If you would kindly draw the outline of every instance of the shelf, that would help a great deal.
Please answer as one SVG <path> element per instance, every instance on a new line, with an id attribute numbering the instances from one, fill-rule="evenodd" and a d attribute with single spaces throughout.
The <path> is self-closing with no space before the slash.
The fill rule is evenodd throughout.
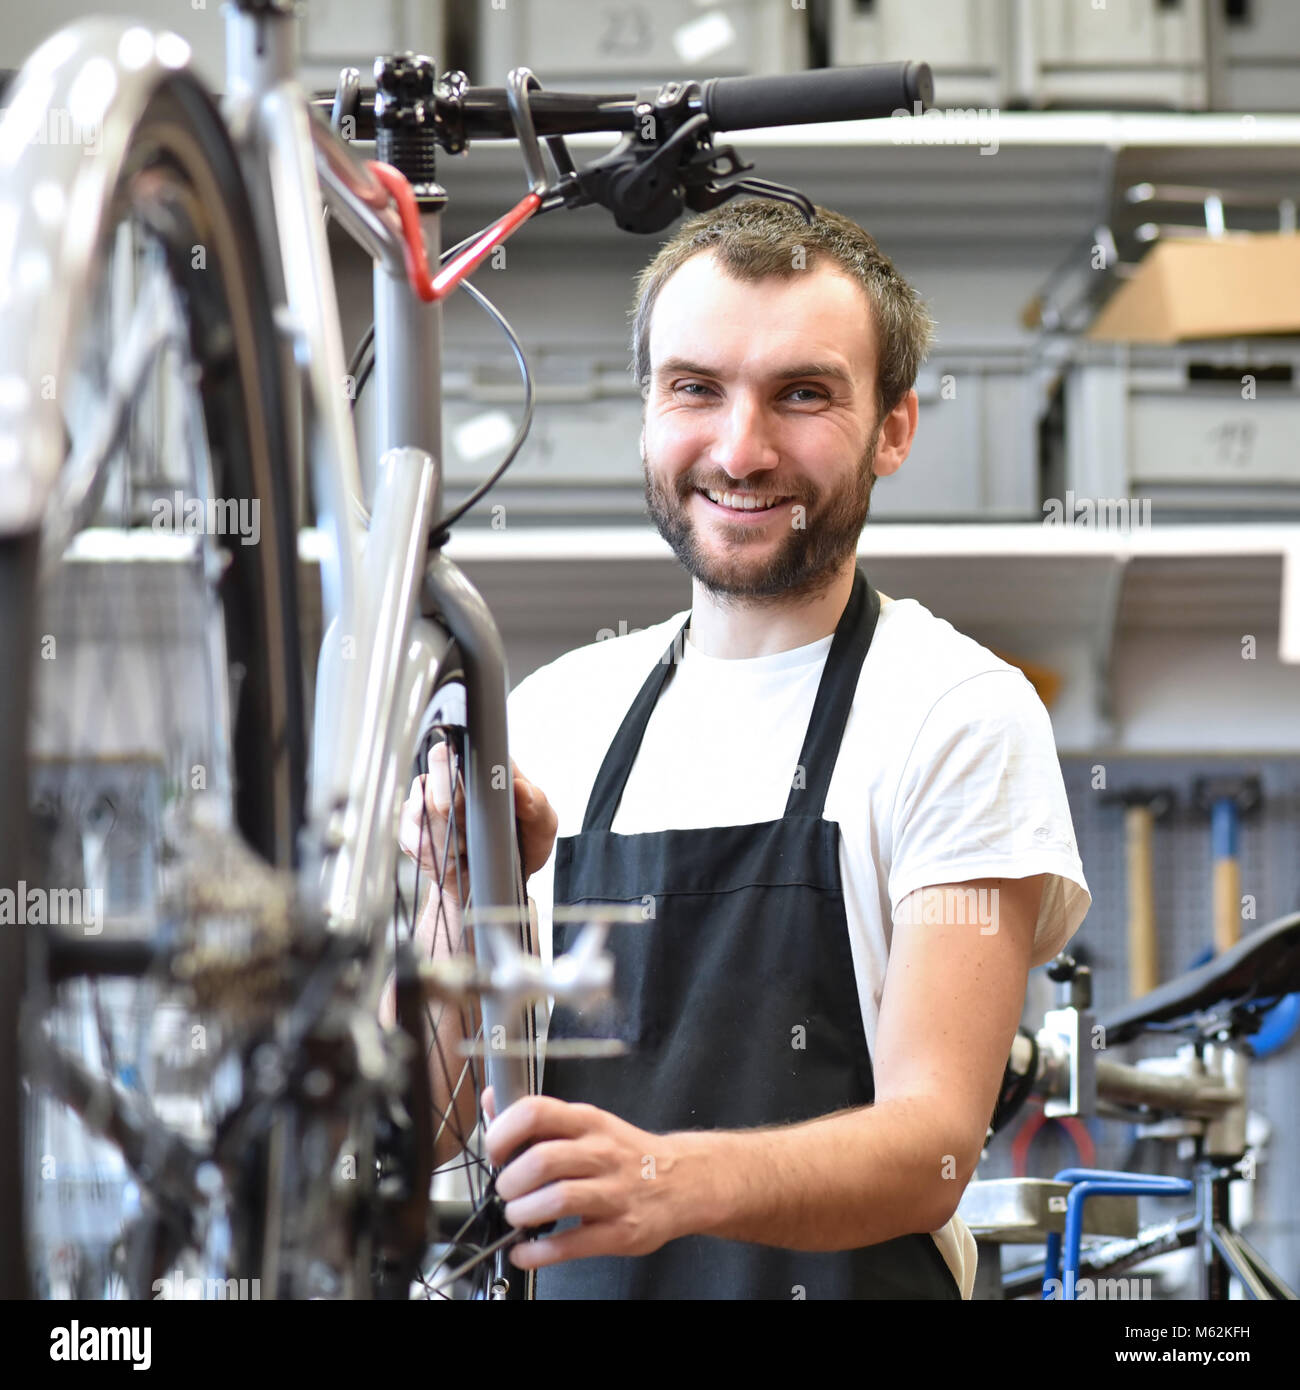
<path id="1" fill-rule="evenodd" d="M 900 557 L 923 555 L 946 558 L 979 557 L 991 558 L 1097 556 L 1125 559 L 1141 556 L 1243 556 L 1278 555 L 1300 550 L 1300 525 L 1256 526 L 1236 530 L 1220 525 L 1191 525 L 1133 529 L 1129 535 L 1109 534 L 1079 526 L 1051 526 L 1036 524 L 868 524 L 858 551 L 861 556 Z M 447 551 L 456 561 L 633 558 L 639 559 L 672 558 L 663 538 L 647 527 L 557 528 L 520 528 L 459 530 L 452 538 Z"/>
<path id="2" fill-rule="evenodd" d="M 1276 631 L 1280 663 L 1300 666 L 1300 526 L 1173 526 L 1113 536 L 1067 527 L 996 523 L 984 525 L 868 525 L 859 550 L 860 562 L 883 593 L 913 598 L 978 640 L 1031 658 L 1072 645 L 1083 651 L 1103 684 L 1118 629 L 1257 632 L 1263 642 Z M 689 582 L 667 546 L 650 527 L 458 530 L 447 544 L 446 554 L 466 570 L 492 609 L 513 629 L 536 634 L 595 634 L 616 619 L 644 626 L 689 606 Z M 315 531 L 301 533 L 300 554 L 305 561 L 319 558 L 321 540 Z"/>
<path id="3" fill-rule="evenodd" d="M 940 525 L 868 524 L 858 551 L 861 562 L 886 593 L 915 597 L 962 629 L 994 634 L 1002 642 L 1036 631 L 1093 638 L 1101 660 L 1123 614 L 1141 615 L 1143 624 L 1186 621 L 1219 626 L 1276 621 L 1282 662 L 1300 664 L 1300 526 L 1171 526 L 1111 535 L 1076 527 L 992 523 Z M 571 604 L 608 610 L 609 583 L 630 565 L 666 599 L 685 592 L 685 579 L 665 542 L 650 527 L 459 530 L 446 547 L 448 556 L 495 587 L 491 572 L 528 567 L 534 571 L 538 614 Z M 1158 585 L 1160 602 L 1151 602 L 1151 590 Z"/>
<path id="4" fill-rule="evenodd" d="M 1198 113 L 1086 111 L 1027 111 L 977 110 L 974 115 L 959 115 L 955 112 L 868 120 L 724 132 L 714 137 L 717 144 L 740 140 L 752 147 L 852 147 L 948 144 L 982 145 L 995 130 L 1000 145 L 1018 147 L 1051 145 L 1096 146 L 1113 149 L 1137 146 L 1191 147 L 1243 145 L 1300 147 L 1300 114 Z M 611 137 L 597 134 L 568 137 L 571 148 L 611 147 Z"/>
<path id="5" fill-rule="evenodd" d="M 859 552 L 861 565 L 883 594 L 913 598 L 959 631 L 1007 657 L 1048 666 L 1064 678 L 1051 715 L 1062 752 L 1122 747 L 1140 715 L 1144 740 L 1181 739 L 1185 727 L 1245 729 L 1244 738 L 1293 739 L 1294 720 L 1284 712 L 1300 706 L 1300 526 L 1170 526 L 1123 536 L 1033 524 L 875 525 L 867 527 Z M 664 543 L 650 528 L 517 529 L 494 533 L 463 530 L 452 538 L 447 551 L 477 586 L 522 660 L 511 666 L 520 673 L 603 634 L 650 626 L 690 606 L 690 582 Z M 1154 720 L 1142 704 L 1144 683 L 1158 668 L 1161 706 L 1177 712 Z M 1259 650 L 1258 681 L 1240 660 L 1244 635 L 1254 634 Z M 1253 717 L 1244 714 L 1252 699 L 1264 701 Z"/>
<path id="6" fill-rule="evenodd" d="M 762 177 L 797 187 L 815 201 L 852 215 L 906 262 L 954 268 L 954 241 L 962 247 L 958 265 L 968 274 L 992 263 L 1017 264 L 1032 257 L 1031 275 L 1042 275 L 1091 229 L 1106 219 L 1125 221 L 1131 211 L 1115 203 L 1126 187 L 1139 182 L 1250 186 L 1292 196 L 1300 171 L 1300 115 L 991 111 L 975 117 L 928 116 L 729 132 L 714 137 L 717 144 L 733 144 Z M 515 142 L 476 143 L 465 157 L 441 157 L 438 174 L 452 195 L 447 230 L 459 237 L 512 204 L 524 189 L 524 176 Z M 647 240 L 621 233 L 603 208 L 537 218 L 523 240 L 540 247 L 624 241 L 630 260 Z M 616 142 L 609 135 L 572 136 L 569 142 L 580 164 Z"/>
<path id="7" fill-rule="evenodd" d="M 860 563 L 882 594 L 915 600 L 961 633 L 1007 657 L 1053 669 L 1063 680 L 1050 712 L 1060 753 L 1209 750 L 1295 751 L 1300 698 L 1300 526 L 1171 526 L 1120 537 L 1034 524 L 922 525 L 869 524 L 859 551 Z M 502 631 L 513 681 L 578 646 L 660 623 L 691 606 L 691 582 L 658 534 L 646 526 L 455 532 L 446 549 L 482 595 Z M 304 631 L 311 649 L 319 639 L 319 589 L 313 580 L 304 589 Z M 320 538 L 308 530 L 299 539 L 304 562 L 319 558 Z M 1245 636 L 1255 638 L 1257 660 L 1243 661 Z"/>

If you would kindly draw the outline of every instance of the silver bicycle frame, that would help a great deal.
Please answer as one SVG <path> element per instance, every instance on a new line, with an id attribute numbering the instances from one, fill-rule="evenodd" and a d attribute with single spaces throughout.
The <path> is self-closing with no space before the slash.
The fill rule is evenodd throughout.
<path id="1" fill-rule="evenodd" d="M 485 605 L 463 574 L 427 543 L 441 509 L 440 304 L 424 304 L 407 285 L 397 214 L 364 163 L 312 113 L 296 77 L 296 29 L 290 9 L 247 12 L 234 2 L 228 8 L 228 74 L 225 115 L 242 162 L 270 283 L 284 288 L 283 321 L 305 381 L 312 425 L 308 448 L 324 554 L 320 567 L 326 632 L 320 656 L 301 889 L 333 930 L 377 937 L 391 913 L 399 811 L 414 760 L 420 722 L 454 642 L 467 693 L 467 852 L 476 905 L 500 911 L 515 904 L 515 812 L 506 733 L 507 674 L 501 640 Z M 8 97 L 0 171 L 0 308 L 32 332 L 0 335 L 0 536 L 40 528 L 63 460 L 64 436 L 59 399 L 41 389 L 46 378 L 57 380 L 72 350 L 77 288 L 89 285 L 102 215 L 138 121 L 153 94 L 190 56 L 183 40 L 124 21 L 91 18 L 58 32 L 32 56 Z M 365 499 L 344 379 L 345 355 L 322 213 L 323 204 L 374 258 L 378 466 L 373 498 Z M 499 1110 L 529 1091 L 527 1058 L 489 1053 L 486 1065 Z M 483 1002 L 485 1036 L 526 1037 L 524 1014 L 488 999 Z M 509 929 L 498 920 L 474 932 L 480 964 L 489 965 Z M 55 111 L 70 115 L 89 140 L 49 139 L 38 127 Z M 423 218 L 431 259 L 437 256 L 438 217 Z"/>
<path id="2" fill-rule="evenodd" d="M 484 602 L 456 566 L 427 546 L 442 505 L 441 304 L 421 302 L 408 284 L 398 218 L 377 180 L 334 132 L 312 115 L 296 76 L 296 25 L 291 13 L 227 8 L 227 116 L 244 159 L 266 260 L 281 268 L 291 330 L 305 374 L 313 427 L 309 444 L 318 526 L 326 545 L 320 569 L 325 630 L 318 670 L 305 860 L 320 872 L 311 885 L 332 930 L 381 931 L 391 910 L 397 819 L 416 751 L 420 723 L 454 639 L 467 695 L 467 827 L 469 870 L 477 908 L 503 909 L 516 902 L 515 813 L 506 724 L 507 672 L 502 641 Z M 367 507 L 345 383 L 346 362 L 321 204 L 374 257 L 376 473 L 373 499 Z M 527 1058 L 487 1053 L 488 1078 L 501 1109 L 529 1091 Z M 483 1000 L 484 1037 L 524 1037 L 524 1018 L 491 999 Z M 510 927 L 484 924 L 474 934 L 480 962 L 491 964 L 495 934 Z M 439 223 L 437 213 L 421 217 L 430 262 L 437 264 Z M 446 627 L 421 614 L 438 613 Z"/>

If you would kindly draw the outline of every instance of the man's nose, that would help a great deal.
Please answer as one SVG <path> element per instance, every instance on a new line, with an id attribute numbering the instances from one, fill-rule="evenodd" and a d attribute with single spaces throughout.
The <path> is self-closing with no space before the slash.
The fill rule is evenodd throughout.
<path id="1" fill-rule="evenodd" d="M 742 479 L 754 473 L 775 467 L 780 458 L 762 403 L 748 393 L 738 392 L 731 397 L 726 410 L 717 416 L 717 430 L 708 452 L 709 461 L 735 479 Z"/>

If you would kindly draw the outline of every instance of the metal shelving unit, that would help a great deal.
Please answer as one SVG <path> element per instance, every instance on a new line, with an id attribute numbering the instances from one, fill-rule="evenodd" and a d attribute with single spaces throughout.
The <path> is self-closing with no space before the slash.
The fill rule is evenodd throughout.
<path id="1" fill-rule="evenodd" d="M 1293 191 L 1300 178 L 1300 115 L 1000 112 L 995 155 L 979 153 L 990 127 L 943 117 L 950 144 L 925 144 L 925 119 L 747 132 L 727 136 L 768 177 L 792 184 L 868 226 L 931 303 L 941 326 L 939 348 L 1028 349 L 1039 343 L 1019 313 L 1055 265 L 1112 211 L 1117 192 L 1138 181 L 1244 183 Z M 862 562 L 885 593 L 911 596 L 984 644 L 1055 666 L 1067 679 L 1053 717 L 1062 751 L 1104 747 L 1147 698 L 1146 683 L 1187 686 L 1184 721 L 1211 725 L 1215 681 L 1241 676 L 1219 665 L 1187 675 L 1152 655 L 1170 638 L 1190 652 L 1206 635 L 1256 634 L 1277 667 L 1236 693 L 1274 730 L 1283 727 L 1288 698 L 1299 703 L 1300 529 L 1257 522 L 1156 526 L 1127 538 L 1024 520 L 914 524 L 876 514 L 863 535 Z M 463 527 L 451 546 L 503 623 L 514 678 L 611 628 L 646 626 L 689 606 L 689 582 L 647 522 L 608 525 L 575 507 L 546 526 L 524 526 L 513 511 L 503 531 Z M 539 219 L 511 244 L 507 269 L 481 272 L 480 282 L 514 322 L 530 351 L 578 351 L 626 361 L 625 314 L 634 274 L 654 252 L 655 240 L 621 234 L 601 209 Z M 449 240 L 484 224 L 519 194 L 517 154 L 509 144 L 484 144 L 466 161 L 444 158 L 439 173 L 453 195 Z M 448 369 L 455 369 L 458 343 L 477 354 L 495 345 L 490 329 L 468 302 L 451 301 L 447 321 Z M 641 489 L 631 439 L 626 474 L 617 484 L 628 497 Z M 1135 752 L 1141 752 L 1156 716 L 1144 711 Z M 593 136 L 572 143 L 587 155 L 610 144 Z M 1269 736 L 1278 747 L 1295 747 L 1296 736 Z M 1043 390 L 1051 373 L 1051 353 L 1044 356 Z"/>

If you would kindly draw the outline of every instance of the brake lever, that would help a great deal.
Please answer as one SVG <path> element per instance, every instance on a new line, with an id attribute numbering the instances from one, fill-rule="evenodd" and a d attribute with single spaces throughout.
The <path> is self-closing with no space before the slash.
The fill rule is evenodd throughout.
<path id="1" fill-rule="evenodd" d="M 815 219 L 815 206 L 808 197 L 797 190 L 775 182 L 759 178 L 742 177 L 729 184 L 720 186 L 713 184 L 690 190 L 686 197 L 686 205 L 695 211 L 707 211 L 734 197 L 737 193 L 746 192 L 756 196 L 784 202 L 797 208 L 810 225 Z"/>
<path id="2" fill-rule="evenodd" d="M 536 134 L 529 101 L 529 91 L 541 89 L 541 84 L 531 70 L 522 66 L 510 70 L 507 79 L 507 97 L 516 136 L 524 162 L 530 190 L 543 198 L 550 191 L 540 143 Z"/>
<path id="3" fill-rule="evenodd" d="M 349 140 L 353 137 L 344 131 L 343 124 L 346 119 L 352 122 L 351 129 L 354 133 L 361 102 L 360 71 L 354 66 L 345 66 L 339 71 L 329 122 L 331 127 L 341 138 Z"/>
<path id="4" fill-rule="evenodd" d="M 700 112 L 677 127 L 663 144 L 647 143 L 631 132 L 612 150 L 577 172 L 576 182 L 584 201 L 598 203 L 612 212 L 621 230 L 640 233 L 653 233 L 663 230 L 679 217 L 686 199 L 683 178 L 686 166 L 700 154 L 699 138 L 708 132 L 707 117 Z"/>
<path id="5" fill-rule="evenodd" d="M 573 207 L 596 201 L 610 210 L 623 231 L 658 233 L 678 218 L 686 207 L 697 212 L 709 211 L 741 193 L 782 201 L 797 208 L 809 224 L 815 219 L 815 207 L 805 195 L 795 189 L 751 175 L 754 168 L 731 146 L 715 147 L 708 143 L 710 133 L 706 115 L 699 113 L 682 122 L 662 145 L 648 145 L 630 133 L 617 147 L 576 174 L 572 181 L 577 188 L 564 199 L 564 206 Z"/>

